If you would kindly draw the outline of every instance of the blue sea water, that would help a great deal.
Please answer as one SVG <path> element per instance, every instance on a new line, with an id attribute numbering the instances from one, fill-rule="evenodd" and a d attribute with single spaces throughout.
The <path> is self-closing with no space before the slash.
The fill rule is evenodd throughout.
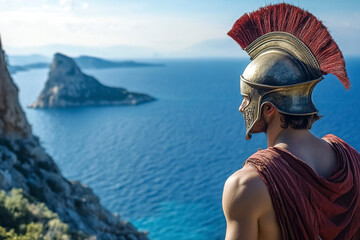
<path id="1" fill-rule="evenodd" d="M 185 59 L 181 60 L 163 60 L 165 67 L 91 70 L 84 71 L 107 85 L 124 87 L 131 91 L 144 92 L 156 97 L 157 101 L 137 106 L 125 107 L 118 106 L 36 110 L 24 108 L 36 99 L 46 81 L 48 70 L 35 70 L 17 73 L 13 77 L 20 90 L 20 101 L 33 128 L 34 134 L 39 136 L 48 153 L 52 156 L 68 179 L 76 179 L 90 186 L 100 198 L 102 203 L 113 212 L 118 212 L 122 218 L 131 221 L 138 229 L 148 230 L 150 239 L 158 240 L 174 239 L 179 240 L 215 240 L 224 238 L 226 223 L 222 213 L 221 200 L 223 185 L 228 176 L 240 168 L 247 157 L 259 148 L 266 148 L 266 139 L 264 134 L 257 134 L 249 141 L 245 141 L 242 115 L 238 111 L 238 106 L 242 100 L 239 94 L 239 77 L 249 60 L 243 59 Z M 334 76 L 328 76 L 314 89 L 314 101 L 323 118 L 313 126 L 313 132 L 320 137 L 330 132 L 337 135 L 360 150 L 360 108 L 359 104 L 360 90 L 360 58 L 347 58 L 347 68 L 352 84 L 351 90 L 346 91 Z"/>

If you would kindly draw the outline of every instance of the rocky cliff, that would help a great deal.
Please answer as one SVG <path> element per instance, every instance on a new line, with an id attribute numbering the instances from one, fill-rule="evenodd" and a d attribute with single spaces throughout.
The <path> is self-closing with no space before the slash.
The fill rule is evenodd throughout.
<path id="1" fill-rule="evenodd" d="M 5 54 L 3 50 L 0 41 L 0 135 L 8 137 L 27 137 L 31 135 L 31 127 L 27 121 L 24 113 L 20 106 L 18 98 L 18 90 L 16 86 L 13 82 L 7 69 L 7 66 L 5 58 Z"/>
<path id="2" fill-rule="evenodd" d="M 106 86 L 102 84 L 94 78 L 83 73 L 77 65 L 74 60 L 57 52 L 54 56 L 50 69 L 49 75 L 44 88 L 36 101 L 28 107 L 39 108 L 64 107 L 84 106 L 107 105 L 134 105 L 156 100 L 149 95 L 129 92 L 123 88 Z"/>
<path id="3" fill-rule="evenodd" d="M 10 76 L 7 69 L 3 51 L 0 43 L 0 189 L 8 191 L 14 188 L 19 188 L 23 189 L 24 193 L 32 197 L 37 201 L 45 203 L 49 209 L 58 214 L 60 219 L 67 224 L 74 230 L 83 232 L 88 235 L 96 236 L 99 240 L 106 239 L 113 240 L 117 239 L 126 240 L 143 240 L 147 239 L 146 234 L 137 231 L 130 223 L 126 222 L 115 216 L 101 205 L 99 199 L 90 188 L 76 181 L 69 181 L 62 176 L 61 172 L 53 159 L 49 156 L 41 145 L 39 139 L 32 134 L 31 128 L 19 104 L 18 95 L 18 90 Z M 79 76 L 80 70 L 73 66 L 66 65 L 66 57 L 57 54 L 54 64 L 56 68 L 63 60 L 64 67 L 50 75 L 55 77 L 64 74 L 69 76 L 68 80 L 70 81 L 74 75 Z M 91 77 L 83 76 L 91 81 L 95 82 Z M 46 84 L 52 87 L 53 81 Z M 52 102 L 56 104 L 56 96 Z M 61 87 L 57 91 L 62 92 Z M 56 88 L 51 88 L 54 92 Z M 45 102 L 43 106 L 47 106 Z"/>

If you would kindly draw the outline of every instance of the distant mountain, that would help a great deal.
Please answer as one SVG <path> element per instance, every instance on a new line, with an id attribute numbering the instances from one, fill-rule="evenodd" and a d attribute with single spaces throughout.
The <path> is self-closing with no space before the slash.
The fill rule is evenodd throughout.
<path id="1" fill-rule="evenodd" d="M 83 73 L 77 65 L 74 60 L 62 54 L 58 53 L 54 55 L 54 57 L 46 83 L 36 102 L 35 102 L 28 107 L 37 108 L 73 107 L 80 106 L 116 105 L 135 105 L 155 100 L 154 98 L 146 94 L 130 92 L 123 88 L 105 86 L 93 77 Z"/>
<path id="2" fill-rule="evenodd" d="M 8 70 L 10 74 L 14 74 L 18 72 L 25 71 L 29 70 L 28 69 L 22 66 L 8 66 Z"/>
<path id="3" fill-rule="evenodd" d="M 156 58 L 170 58 L 187 57 L 191 58 L 202 57 L 242 57 L 247 56 L 237 43 L 229 37 L 218 39 L 210 39 L 202 41 L 186 48 L 175 51 L 158 50 L 147 47 L 121 45 L 100 47 L 92 46 L 84 46 L 72 45 L 56 44 L 40 46 L 24 47 L 21 48 L 7 47 L 7 52 L 13 55 L 19 55 L 32 54 L 36 53 L 41 56 L 45 56 L 49 59 L 55 52 L 61 52 L 71 56 L 80 56 L 85 54 L 91 56 L 102 56 L 107 59 L 127 59 Z M 10 60 L 10 64 L 16 64 L 11 61 Z M 48 62 L 42 60 L 40 62 Z"/>
<path id="4" fill-rule="evenodd" d="M 32 54 L 30 55 L 9 55 L 7 56 L 8 64 L 10 64 L 12 66 L 19 66 L 28 65 L 36 63 L 50 63 L 51 59 L 45 56 L 38 54 Z"/>
<path id="5" fill-rule="evenodd" d="M 122 59 L 151 58 L 156 57 L 159 55 L 158 51 L 146 47 L 136 46 L 121 45 L 111 46 L 89 46 L 77 45 L 55 44 L 38 46 L 20 47 L 6 47 L 8 54 L 13 55 L 33 55 L 33 54 L 45 56 L 49 59 L 46 61 L 40 60 L 36 62 L 50 62 L 51 57 L 57 52 L 61 52 L 67 55 L 74 56 L 80 56 L 85 54 L 92 56 L 102 56 L 108 59 Z M 10 64 L 16 64 L 10 61 Z"/>
<path id="6" fill-rule="evenodd" d="M 27 69 L 31 69 L 44 68 L 48 68 L 50 65 L 50 63 L 37 62 L 39 63 L 34 63 L 21 66 Z"/>
<path id="7" fill-rule="evenodd" d="M 74 45 L 56 44 L 39 46 L 23 47 L 7 47 L 7 52 L 11 55 L 22 55 L 33 54 L 34 56 L 47 58 L 49 60 L 39 59 L 36 61 L 32 61 L 32 63 L 39 62 L 49 62 L 52 55 L 59 52 L 72 56 L 80 56 L 84 55 L 91 56 L 101 56 L 107 59 L 133 59 L 156 58 L 203 58 L 210 57 L 210 58 L 243 57 L 247 56 L 246 54 L 236 42 L 229 37 L 223 37 L 225 38 L 212 39 L 208 39 L 194 44 L 188 47 L 174 51 L 153 49 L 149 47 L 120 45 L 112 46 L 84 46 Z M 27 64 L 30 62 L 22 63 L 17 63 L 14 57 L 10 57 L 10 65 L 20 65 Z"/>
<path id="8" fill-rule="evenodd" d="M 34 63 L 23 65 L 17 65 L 13 66 L 9 65 L 8 68 L 8 69 L 11 74 L 15 74 L 17 72 L 23 71 L 27 71 L 32 69 L 36 69 L 47 68 L 51 65 L 48 63 L 43 63 L 39 62 L 41 63 Z"/>
<path id="9" fill-rule="evenodd" d="M 127 60 L 129 61 L 114 61 L 106 60 L 101 58 L 89 56 L 81 56 L 73 59 L 80 68 L 86 69 L 93 68 L 97 69 L 106 68 L 129 67 L 148 67 L 165 66 L 162 64 L 154 64 L 138 62 Z M 48 62 L 39 62 L 31 61 L 31 56 L 34 56 L 34 60 L 41 59 L 48 59 L 40 55 L 31 55 L 27 56 L 17 56 L 17 62 L 28 62 L 28 64 L 20 65 L 10 65 L 8 66 L 10 74 L 14 74 L 17 72 L 23 71 L 27 71 L 32 69 L 47 68 L 50 66 L 50 58 Z M 11 56 L 7 58 L 14 59 Z M 11 63 L 11 59 L 7 61 Z"/>
<path id="10" fill-rule="evenodd" d="M 74 58 L 74 60 L 80 68 L 106 68 L 127 67 L 145 67 L 160 66 L 164 66 L 161 64 L 155 64 L 141 63 L 133 61 L 121 61 L 119 62 L 115 61 L 111 61 L 100 58 L 88 56 L 79 56 L 81 57 Z"/>

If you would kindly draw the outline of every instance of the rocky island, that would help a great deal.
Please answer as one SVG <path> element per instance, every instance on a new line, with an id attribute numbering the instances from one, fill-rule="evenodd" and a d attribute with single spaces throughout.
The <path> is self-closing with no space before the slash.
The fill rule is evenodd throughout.
<path id="1" fill-rule="evenodd" d="M 132 224 L 122 220 L 103 207 L 98 198 L 89 187 L 77 181 L 70 181 L 63 177 L 62 173 L 53 159 L 49 156 L 41 145 L 39 138 L 32 134 L 32 129 L 19 103 L 18 90 L 10 76 L 6 63 L 3 50 L 0 43 L 0 159 L 0 212 L 0 235 L 7 234 L 25 236 L 24 231 L 28 234 L 36 232 L 41 236 L 49 236 L 43 239 L 82 239 L 115 240 L 144 240 L 148 239 L 145 233 L 137 231 Z M 65 81 L 76 80 L 75 76 L 80 77 L 82 81 L 73 83 L 74 90 L 83 89 L 83 85 L 91 81 L 92 87 L 97 86 L 110 94 L 115 99 L 112 91 L 121 91 L 119 90 L 107 90 L 92 78 L 81 74 L 80 70 L 65 56 L 57 55 L 54 60 L 52 72 L 46 89 L 53 91 L 55 95 L 49 95 L 50 104 L 58 104 L 58 96 L 66 96 L 77 100 L 77 92 L 66 92 L 71 90 L 60 84 L 57 77 L 66 76 Z M 56 232 L 68 232 L 67 226 L 78 234 L 76 238 L 72 235 L 65 237 L 58 236 Z M 129 97 L 127 93 L 123 91 L 124 99 L 139 101 L 138 99 Z M 37 219 L 39 223 L 29 223 L 26 227 L 24 218 L 32 221 Z M 98 92 L 100 100 L 105 92 Z M 70 100 L 64 100 L 60 103 L 66 104 Z M 93 89 L 85 93 L 94 94 Z M 42 106 L 48 106 L 49 102 L 44 102 Z M 58 95 L 64 91 L 68 95 Z M 45 227 L 44 219 L 49 222 Z M 55 231 L 49 235 L 49 229 Z M 142 95 L 143 100 L 149 98 Z M 24 237 L 20 239 L 36 239 Z M 15 202 L 17 198 L 21 205 Z M 45 215 L 38 214 L 44 211 Z M 60 86 L 54 86 L 56 82 Z M 27 209 L 25 213 L 21 209 Z M 56 229 L 58 225 L 62 229 Z"/>
<path id="2" fill-rule="evenodd" d="M 123 88 L 106 86 L 102 84 L 92 76 L 87 75 L 82 72 L 73 59 L 62 54 L 56 53 L 50 67 L 50 71 L 44 88 L 40 94 L 36 102 L 32 103 L 29 107 L 36 108 L 72 107 L 79 106 L 117 105 L 135 105 L 155 100 L 154 98 L 146 94 L 129 92 Z"/>

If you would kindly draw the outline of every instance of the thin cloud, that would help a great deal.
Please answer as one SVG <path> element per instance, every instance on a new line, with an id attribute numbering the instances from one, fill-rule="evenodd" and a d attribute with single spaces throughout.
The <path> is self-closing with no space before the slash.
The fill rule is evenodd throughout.
<path id="1" fill-rule="evenodd" d="M 257 4 L 241 6 L 236 3 L 218 4 L 221 11 L 217 11 L 215 1 L 210 4 L 204 4 L 197 2 L 188 7 L 175 8 L 180 4 L 174 5 L 168 2 L 163 10 L 159 5 L 160 1 L 156 1 L 152 3 L 139 1 L 105 1 L 101 2 L 86 0 L 38 0 L 28 1 L 24 0 L 8 1 L 0 0 L 0 24 L 1 34 L 4 45 L 16 47 L 45 45 L 52 44 L 62 44 L 92 46 L 108 46 L 121 45 L 140 46 L 165 51 L 179 51 L 200 42 L 212 39 L 226 39 L 226 33 L 239 16 L 235 16 L 237 12 L 242 13 L 254 8 L 255 10 Z M 343 9 L 343 11 L 326 12 L 316 13 L 325 23 L 345 54 L 349 52 L 360 52 L 360 48 L 354 43 L 360 39 L 360 13 L 355 11 L 350 12 Z"/>

